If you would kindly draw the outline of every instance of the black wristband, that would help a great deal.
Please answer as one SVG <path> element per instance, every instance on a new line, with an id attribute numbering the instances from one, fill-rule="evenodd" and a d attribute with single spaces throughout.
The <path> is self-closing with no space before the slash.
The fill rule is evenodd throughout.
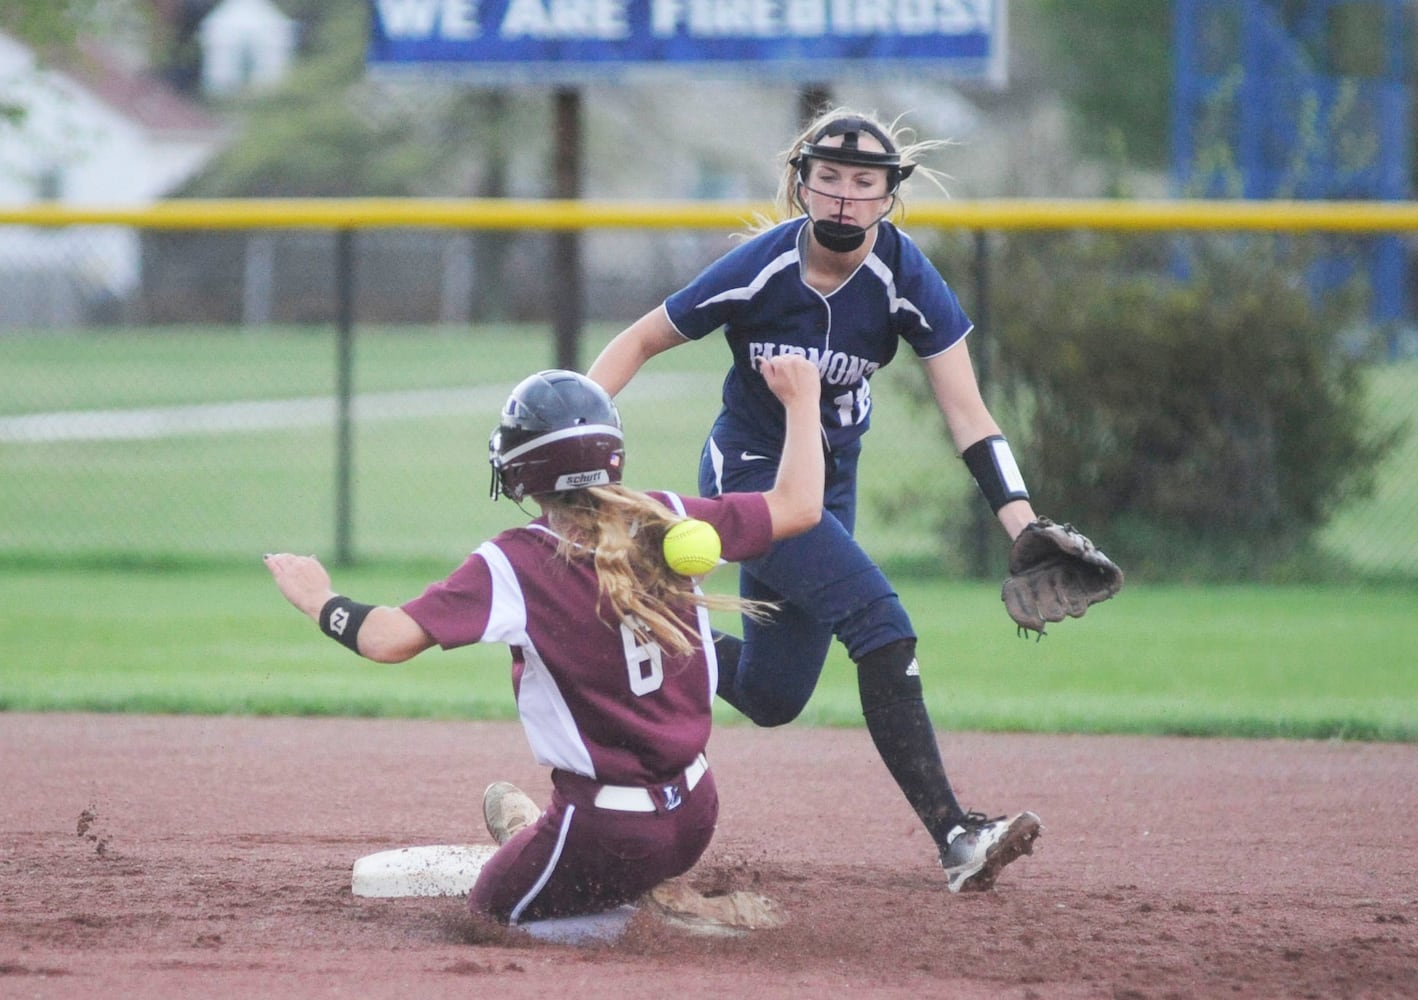
<path id="1" fill-rule="evenodd" d="M 319 617 L 319 626 L 324 633 L 357 653 L 359 652 L 357 640 L 358 633 L 365 619 L 375 606 L 355 602 L 343 596 L 337 595 L 328 600 L 322 607 Z"/>
<path id="2" fill-rule="evenodd" d="M 971 445 L 963 452 L 962 457 L 993 512 L 998 512 L 1004 505 L 1015 500 L 1029 500 L 1029 494 L 1011 450 L 1005 438 L 999 435 L 991 435 Z"/>

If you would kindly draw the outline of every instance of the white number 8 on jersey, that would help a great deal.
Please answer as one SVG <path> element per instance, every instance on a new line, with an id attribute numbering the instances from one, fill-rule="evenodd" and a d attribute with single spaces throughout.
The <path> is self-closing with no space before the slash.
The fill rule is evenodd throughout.
<path id="1" fill-rule="evenodd" d="M 628 673 L 630 690 L 638 697 L 649 694 L 662 688 L 664 678 L 661 647 L 653 641 L 641 644 L 635 631 L 627 624 L 623 622 L 620 627 Z"/>

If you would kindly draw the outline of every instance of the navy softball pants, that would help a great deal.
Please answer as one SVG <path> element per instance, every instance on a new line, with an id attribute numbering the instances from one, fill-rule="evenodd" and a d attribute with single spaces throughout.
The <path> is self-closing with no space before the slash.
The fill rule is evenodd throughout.
<path id="1" fill-rule="evenodd" d="M 801 535 L 775 543 L 765 556 L 740 564 L 740 596 L 781 603 L 766 623 L 744 618 L 743 649 L 735 672 L 722 663 L 719 695 L 760 726 L 787 724 L 803 710 L 816 686 L 834 635 L 842 641 L 853 661 L 891 642 L 916 637 L 910 619 L 889 581 L 854 538 L 858 449 L 828 455 L 824 516 L 816 527 Z M 702 495 L 769 490 L 776 479 L 779 453 L 761 448 L 761 443 L 735 436 L 724 423 L 716 423 L 702 451 L 699 484 Z"/>

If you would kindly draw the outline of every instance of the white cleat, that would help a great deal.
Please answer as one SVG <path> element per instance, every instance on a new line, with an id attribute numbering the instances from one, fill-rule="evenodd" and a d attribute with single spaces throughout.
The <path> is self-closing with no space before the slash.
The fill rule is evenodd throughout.
<path id="1" fill-rule="evenodd" d="M 1007 819 L 1003 817 L 990 819 L 979 813 L 968 813 L 948 834 L 946 844 L 940 851 L 940 861 L 947 875 L 947 886 L 952 893 L 991 890 L 999 871 L 1023 855 L 1033 853 L 1034 841 L 1041 835 L 1042 827 L 1038 816 L 1031 812 L 1024 812 Z"/>

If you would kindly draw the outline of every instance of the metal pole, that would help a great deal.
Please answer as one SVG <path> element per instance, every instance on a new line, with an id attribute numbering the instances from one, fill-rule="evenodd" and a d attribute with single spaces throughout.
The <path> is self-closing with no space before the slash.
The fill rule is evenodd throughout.
<path id="1" fill-rule="evenodd" d="M 337 232 L 335 271 L 337 323 L 336 449 L 335 514 L 335 563 L 342 566 L 352 564 L 352 431 L 354 279 L 353 230 L 340 228 Z"/>
<path id="2" fill-rule="evenodd" d="M 553 235 L 552 267 L 554 324 L 556 368 L 579 370 L 579 346 L 583 321 L 583 282 L 580 233 L 575 230 L 562 230 Z M 581 154 L 582 136 L 580 91 L 575 88 L 560 88 L 555 93 L 555 131 L 554 158 L 555 198 L 576 199 L 581 196 Z"/>

